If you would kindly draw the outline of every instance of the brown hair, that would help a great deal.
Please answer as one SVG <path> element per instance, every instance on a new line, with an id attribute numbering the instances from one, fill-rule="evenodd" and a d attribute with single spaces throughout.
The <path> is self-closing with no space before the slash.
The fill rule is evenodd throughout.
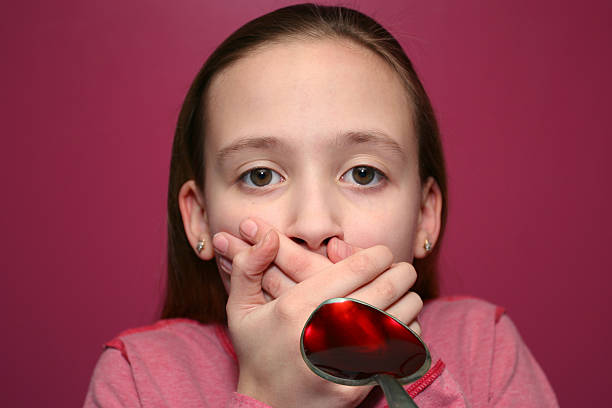
<path id="1" fill-rule="evenodd" d="M 166 297 L 161 318 L 186 317 L 205 323 L 226 321 L 225 306 L 227 295 L 221 280 L 214 260 L 205 262 L 196 256 L 186 237 L 178 204 L 178 192 L 186 181 L 192 179 L 203 192 L 204 164 L 204 153 L 203 149 L 206 93 L 214 77 L 233 63 L 266 44 L 294 39 L 313 39 L 332 38 L 349 40 L 374 52 L 382 58 L 399 74 L 412 102 L 412 112 L 418 140 L 420 176 L 423 183 L 429 177 L 433 177 L 441 189 L 443 201 L 441 232 L 437 243 L 442 239 L 446 218 L 447 196 L 445 167 L 437 123 L 428 97 L 410 61 L 400 45 L 390 33 L 373 19 L 357 11 L 348 8 L 300 4 L 279 9 L 249 22 L 230 35 L 209 57 L 197 75 L 188 92 L 180 112 L 173 143 L 167 203 L 168 207 L 167 278 Z M 418 279 L 413 288 L 424 300 L 438 296 L 438 284 L 436 266 L 440 244 L 425 259 L 414 259 L 414 265 L 418 273 Z"/>

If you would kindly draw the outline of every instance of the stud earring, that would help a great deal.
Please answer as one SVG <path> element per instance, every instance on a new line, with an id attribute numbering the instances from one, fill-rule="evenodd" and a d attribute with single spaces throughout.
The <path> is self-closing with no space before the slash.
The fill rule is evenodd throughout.
<path id="1" fill-rule="evenodd" d="M 425 239 L 424 247 L 425 251 L 429 252 L 430 250 L 431 252 L 432 246 L 431 242 L 427 239 Z"/>
<path id="2" fill-rule="evenodd" d="M 204 249 L 205 245 L 205 241 L 206 240 L 202 239 L 200 240 L 199 240 L 196 247 L 196 251 L 199 253 Z"/>

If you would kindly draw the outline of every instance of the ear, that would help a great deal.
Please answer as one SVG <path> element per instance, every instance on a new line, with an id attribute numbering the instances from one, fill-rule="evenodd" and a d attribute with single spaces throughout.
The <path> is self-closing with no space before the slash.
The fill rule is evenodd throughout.
<path id="1" fill-rule="evenodd" d="M 208 222 L 203 196 L 200 190 L 193 179 L 184 183 L 179 191 L 178 197 L 178 201 L 186 236 L 190 244 L 197 256 L 203 260 L 208 260 L 212 259 L 214 255 Z M 197 250 L 198 242 L 204 240 L 204 247 L 199 253 Z"/>
<path id="2" fill-rule="evenodd" d="M 414 246 L 413 253 L 416 258 L 424 258 L 431 252 L 425 250 L 425 240 L 427 239 L 431 244 L 432 248 L 434 247 L 440 234 L 442 207 L 442 193 L 436 181 L 430 176 L 423 185 L 421 205 Z"/>

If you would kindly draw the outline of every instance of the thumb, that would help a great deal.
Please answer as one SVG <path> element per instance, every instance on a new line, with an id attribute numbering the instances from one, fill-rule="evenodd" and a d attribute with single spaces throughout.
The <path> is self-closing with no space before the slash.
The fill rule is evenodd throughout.
<path id="1" fill-rule="evenodd" d="M 357 247 L 353 246 L 338 238 L 334 237 L 328 242 L 327 249 L 327 255 L 329 259 L 332 263 L 336 263 L 348 257 L 361 250 L 362 248 Z"/>
<path id="2" fill-rule="evenodd" d="M 264 273 L 268 267 L 274 260 L 277 254 L 279 247 L 279 237 L 275 231 L 270 230 L 260 242 L 236 254 L 233 259 L 230 286 L 230 292 L 227 305 L 228 315 L 234 310 L 247 309 L 253 306 L 258 305 L 265 304 L 266 300 L 262 288 L 262 280 Z"/>

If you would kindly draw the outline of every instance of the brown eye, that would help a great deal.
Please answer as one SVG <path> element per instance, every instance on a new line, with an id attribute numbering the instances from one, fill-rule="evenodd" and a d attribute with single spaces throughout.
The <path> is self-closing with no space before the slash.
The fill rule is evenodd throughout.
<path id="1" fill-rule="evenodd" d="M 259 167 L 261 168 L 253 168 L 249 170 L 244 172 L 240 177 L 240 181 L 244 184 L 252 188 L 264 187 L 280 183 L 284 181 L 284 178 L 277 172 L 271 169 L 267 168 Z"/>
<path id="2" fill-rule="evenodd" d="M 264 186 L 269 184 L 272 179 L 272 170 L 265 168 L 258 168 L 250 171 L 249 177 L 251 182 L 256 186 Z"/>
<path id="3" fill-rule="evenodd" d="M 352 173 L 352 177 L 355 181 L 357 183 L 362 185 L 366 185 L 371 183 L 374 178 L 376 174 L 375 170 L 370 167 L 360 166 L 362 167 L 357 167 L 353 168 Z"/>
<path id="4" fill-rule="evenodd" d="M 358 186 L 362 188 L 370 189 L 376 187 L 382 187 L 384 182 L 387 180 L 387 176 L 375 167 L 364 165 L 351 168 L 341 176 L 341 181 L 350 184 Z"/>

